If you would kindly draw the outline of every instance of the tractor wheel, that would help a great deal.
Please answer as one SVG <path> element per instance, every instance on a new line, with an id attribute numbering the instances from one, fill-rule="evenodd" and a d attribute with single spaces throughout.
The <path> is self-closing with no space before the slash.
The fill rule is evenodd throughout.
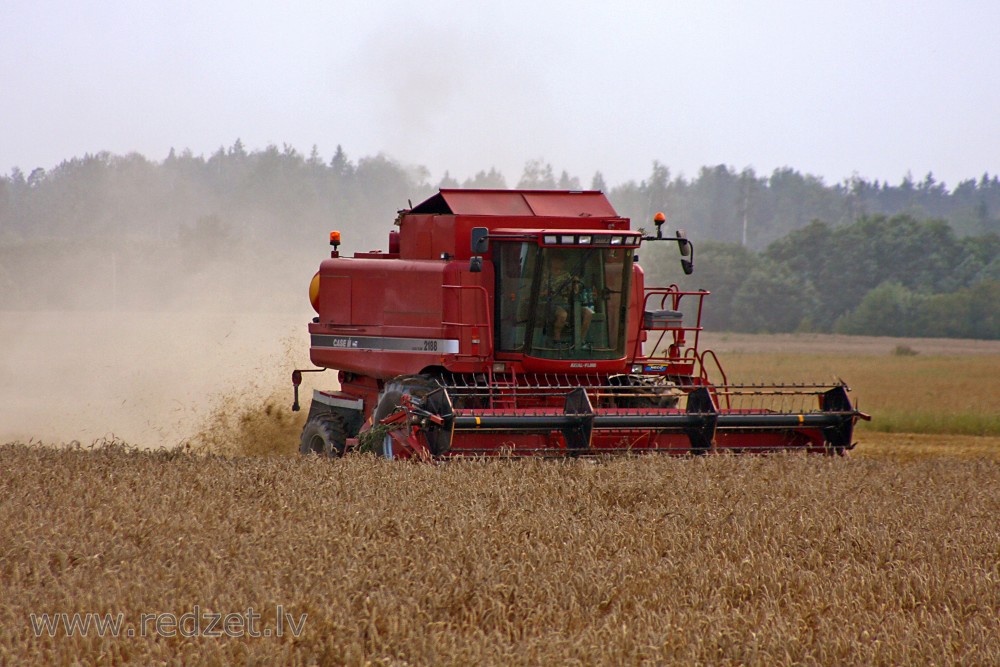
<path id="1" fill-rule="evenodd" d="M 386 382 L 372 417 L 373 426 L 378 425 L 380 421 L 395 412 L 399 407 L 402 396 L 407 393 L 416 398 L 421 398 L 440 386 L 433 378 L 422 375 L 407 375 L 394 378 Z M 387 433 L 382 443 L 375 443 L 375 453 L 386 458 L 392 458 L 391 445 L 391 438 Z"/>
<path id="2" fill-rule="evenodd" d="M 373 424 L 377 424 L 398 409 L 403 394 L 409 394 L 417 398 L 421 398 L 440 385 L 433 378 L 422 375 L 407 375 L 394 378 L 386 383 L 372 417 Z"/>
<path id="3" fill-rule="evenodd" d="M 307 454 L 313 453 L 321 456 L 338 457 L 343 455 L 346 447 L 346 432 L 343 421 L 338 415 L 331 413 L 314 416 L 306 423 L 300 438 L 300 454 Z"/>

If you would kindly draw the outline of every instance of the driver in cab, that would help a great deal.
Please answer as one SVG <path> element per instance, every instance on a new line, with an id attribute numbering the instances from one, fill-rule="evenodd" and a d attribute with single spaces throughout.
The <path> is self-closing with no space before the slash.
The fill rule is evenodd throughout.
<path id="1" fill-rule="evenodd" d="M 548 305 L 547 312 L 551 318 L 552 330 L 552 342 L 557 346 L 562 346 L 571 341 L 563 341 L 563 335 L 569 320 L 571 304 L 575 303 L 581 308 L 580 319 L 580 340 L 585 340 L 594 314 L 593 306 L 585 303 L 581 296 L 584 285 L 582 278 L 568 269 L 565 254 L 553 253 L 550 259 L 548 269 L 542 289 Z"/>

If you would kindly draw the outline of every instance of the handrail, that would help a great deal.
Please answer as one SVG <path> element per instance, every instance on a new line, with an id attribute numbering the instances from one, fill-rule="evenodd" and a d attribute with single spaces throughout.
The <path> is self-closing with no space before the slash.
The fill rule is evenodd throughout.
<path id="1" fill-rule="evenodd" d="M 487 354 L 465 354 L 459 353 L 455 356 L 465 356 L 477 358 L 484 360 L 494 357 L 494 338 L 489 305 L 489 294 L 485 287 L 478 285 L 442 285 L 442 288 L 461 289 L 470 289 L 477 290 L 482 293 L 483 297 L 484 311 L 486 319 L 485 325 L 481 323 L 453 322 L 442 321 L 442 325 L 447 326 L 477 328 L 475 327 L 484 327 L 486 330 L 489 346 Z M 480 342 L 482 339 L 482 335 L 480 335 Z"/>
<path id="2" fill-rule="evenodd" d="M 722 386 L 729 386 L 728 377 L 715 352 L 711 349 L 707 349 L 698 355 L 700 360 L 701 370 L 701 377 L 707 382 L 709 381 L 707 369 L 705 363 L 705 358 L 710 355 L 721 376 L 722 382 Z M 729 392 L 725 392 L 724 396 L 726 403 L 726 409 L 731 409 L 731 398 Z"/>
<path id="3" fill-rule="evenodd" d="M 675 283 L 666 288 L 660 287 L 644 288 L 644 296 L 639 316 L 643 317 L 650 302 L 654 297 L 659 296 L 659 309 L 666 309 L 668 297 L 670 301 L 670 309 L 677 311 L 684 296 L 696 296 L 698 301 L 694 326 L 684 326 L 682 322 L 680 326 L 658 329 L 651 329 L 639 328 L 649 331 L 660 331 L 659 336 L 656 340 L 651 353 L 648 359 L 667 360 L 677 360 L 669 355 L 657 357 L 656 353 L 668 331 L 672 333 L 673 341 L 673 346 L 681 347 L 685 345 L 685 332 L 694 332 L 694 338 L 690 349 L 697 351 L 700 343 L 700 333 L 703 329 L 701 323 L 704 297 L 711 293 L 706 290 L 699 290 L 693 291 L 681 290 Z M 638 352 L 639 338 L 635 352 Z M 645 356 L 636 354 L 632 356 Z"/>

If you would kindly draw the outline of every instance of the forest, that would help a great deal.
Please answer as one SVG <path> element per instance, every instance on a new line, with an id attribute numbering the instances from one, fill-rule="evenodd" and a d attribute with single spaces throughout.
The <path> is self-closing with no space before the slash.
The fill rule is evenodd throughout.
<path id="1" fill-rule="evenodd" d="M 435 183 L 425 167 L 401 164 L 382 154 L 351 159 L 340 146 L 328 160 L 314 147 L 307 155 L 288 145 L 249 151 L 238 140 L 208 156 L 172 151 L 159 162 L 140 155 L 91 154 L 66 160 L 51 169 L 14 170 L 0 178 L 0 309 L 117 310 L 223 308 L 281 310 L 301 291 L 325 252 L 327 231 L 341 229 L 348 252 L 382 247 L 397 210 L 422 200 L 441 187 L 501 187 L 603 190 L 621 215 L 633 218 L 633 227 L 648 227 L 655 211 L 665 211 L 670 229 L 683 228 L 696 247 L 696 270 L 687 278 L 677 269 L 676 248 L 644 247 L 640 259 L 648 282 L 711 290 L 703 324 L 717 330 L 756 332 L 802 331 L 904 336 L 1000 338 L 1000 177 L 984 174 L 949 187 L 928 174 L 920 181 L 907 174 L 898 185 L 855 177 L 834 184 L 785 166 L 767 175 L 722 165 L 701 168 L 695 176 L 675 175 L 662 162 L 654 162 L 648 178 L 609 186 L 599 172 L 587 181 L 540 160 L 529 161 L 514 182 L 493 167 L 461 180 L 447 173 Z"/>

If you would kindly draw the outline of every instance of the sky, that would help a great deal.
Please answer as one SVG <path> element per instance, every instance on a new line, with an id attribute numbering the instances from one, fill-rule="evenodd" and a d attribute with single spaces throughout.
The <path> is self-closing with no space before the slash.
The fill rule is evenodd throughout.
<path id="1" fill-rule="evenodd" d="M 588 184 L 598 170 L 610 186 L 647 177 L 656 160 L 678 175 L 694 177 L 701 166 L 723 164 L 764 174 L 787 166 L 834 183 L 856 176 L 899 183 L 908 172 L 919 181 L 929 172 L 948 185 L 1000 170 L 1000 3 L 994 0 L 789 2 L 660 1 L 490 2 L 310 0 L 90 1 L 0 0 L 0 174 L 50 167 L 90 152 L 139 153 L 159 162 L 173 149 L 207 155 L 240 139 L 248 150 L 289 145 L 307 155 L 313 146 L 328 160 L 340 144 L 351 159 L 383 153 L 404 165 L 425 167 L 433 184 L 447 172 L 460 180 L 494 166 L 513 187 L 528 160 L 542 160 Z"/>

